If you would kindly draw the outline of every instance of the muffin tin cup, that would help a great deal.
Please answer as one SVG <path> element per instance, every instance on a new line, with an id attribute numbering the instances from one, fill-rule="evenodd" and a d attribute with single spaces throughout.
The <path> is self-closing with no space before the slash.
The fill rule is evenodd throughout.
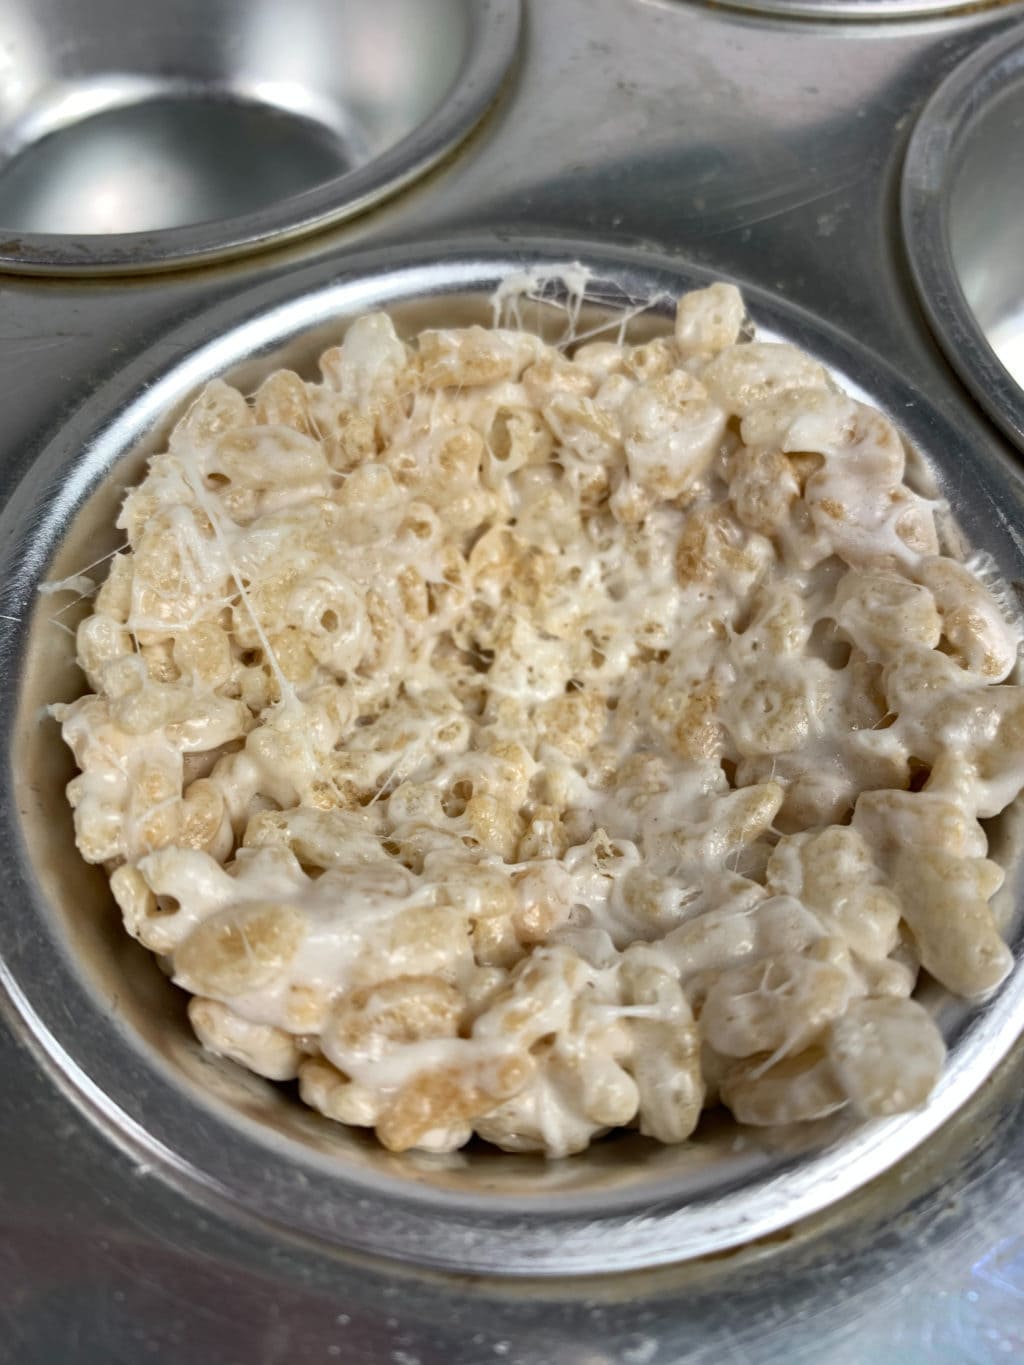
<path id="1" fill-rule="evenodd" d="M 864 1185 L 941 1128 L 1007 1053 L 1024 1025 L 1024 916 L 1014 875 L 1001 904 L 1018 965 L 991 1001 L 973 1007 L 927 991 L 951 1047 L 947 1068 L 924 1110 L 864 1124 L 844 1116 L 768 1136 L 740 1130 L 719 1115 L 706 1116 L 695 1141 L 667 1148 L 630 1134 L 614 1135 L 564 1162 L 473 1149 L 444 1156 L 386 1153 L 370 1135 L 332 1124 L 302 1107 L 293 1094 L 203 1053 L 184 1020 L 184 996 L 163 977 L 152 958 L 125 936 L 101 871 L 83 867 L 62 788 L 74 769 L 44 708 L 81 690 L 68 631 L 67 599 L 39 595 L 40 584 L 79 572 L 118 544 L 112 529 L 117 502 L 199 386 L 218 375 L 249 390 L 271 369 L 286 363 L 304 372 L 358 313 L 384 307 L 408 335 L 425 326 L 491 320 L 490 295 L 501 280 L 529 269 L 550 281 L 545 294 L 556 303 L 565 266 L 580 262 L 591 271 L 586 322 L 615 322 L 624 307 L 650 302 L 635 328 L 668 328 L 677 294 L 709 282 L 708 273 L 655 255 L 582 242 L 527 240 L 508 242 L 458 241 L 324 262 L 250 291 L 192 321 L 98 392 L 37 458 L 0 515 L 2 616 L 17 623 L 0 645 L 0 731 L 5 755 L 0 800 L 0 874 L 19 915 L 0 917 L 0 974 L 24 1033 L 76 1101 L 124 1148 L 191 1197 L 293 1234 L 429 1266 L 505 1275 L 582 1274 L 650 1266 L 723 1251 L 785 1227 Z M 995 460 L 977 459 L 971 484 L 959 479 L 970 438 L 918 397 L 877 357 L 801 311 L 747 285 L 748 307 L 762 337 L 791 340 L 821 360 L 852 393 L 894 416 L 917 453 L 917 483 L 948 495 L 957 531 L 990 555 L 1007 581 L 1024 577 L 1024 550 L 1012 527 L 1024 523 L 1023 497 Z M 1015 871 L 1019 820 L 1014 808 L 992 832 Z M 561 323 L 565 314 L 541 302 L 525 321 Z"/>
<path id="2" fill-rule="evenodd" d="M 902 221 L 904 242 L 922 304 L 947 358 L 987 413 L 1013 443 L 1024 451 L 1024 241 L 1021 224 L 1024 219 L 1024 29 L 1018 26 L 981 47 L 951 73 L 929 100 L 912 135 L 905 162 L 902 185 Z"/>
<path id="3" fill-rule="evenodd" d="M 142 14 L 122 0 L 14 0 L 4 9 L 0 55 L 0 270 L 85 276 L 165 270 L 239 255 L 308 233 L 358 213 L 423 174 L 465 138 L 495 99 L 515 57 L 519 40 L 520 0 L 199 0 L 171 0 Z"/>

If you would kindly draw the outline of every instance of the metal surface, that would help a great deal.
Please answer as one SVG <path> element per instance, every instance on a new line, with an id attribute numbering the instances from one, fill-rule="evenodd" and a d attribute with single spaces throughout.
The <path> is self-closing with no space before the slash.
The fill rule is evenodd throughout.
<path id="1" fill-rule="evenodd" d="M 87 1107 L 97 1110 L 116 1138 L 187 1189 L 201 1190 L 277 1225 L 389 1256 L 453 1269 L 518 1274 L 561 1274 L 628 1269 L 717 1252 L 778 1230 L 860 1187 L 930 1136 L 975 1092 L 1024 1029 L 1024 909 L 1012 878 L 1003 908 L 1020 965 L 991 1001 L 972 1010 L 947 1000 L 941 1010 L 951 1048 L 947 1067 L 926 1109 L 883 1122 L 858 1124 L 848 1117 L 765 1137 L 713 1120 L 693 1142 L 667 1148 L 627 1134 L 565 1162 L 547 1162 L 469 1150 L 455 1155 L 395 1154 L 304 1111 L 286 1091 L 204 1057 L 183 1018 L 183 999 L 145 955 L 120 942 L 121 928 L 102 876 L 86 877 L 76 853 L 56 727 L 38 718 L 78 689 L 67 602 L 38 594 L 40 580 L 68 578 L 118 543 L 112 524 L 119 495 L 201 384 L 219 374 L 249 392 L 278 365 L 315 372 L 315 356 L 338 339 L 347 318 L 383 306 L 404 330 L 490 320 L 489 297 L 503 277 L 580 261 L 594 272 L 588 297 L 603 304 L 581 323 L 587 332 L 607 321 L 614 333 L 618 308 L 659 299 L 645 321 L 671 329 L 674 297 L 709 277 L 648 254 L 623 255 L 586 244 L 522 242 L 498 251 L 438 243 L 395 270 L 387 253 L 312 268 L 224 303 L 167 338 L 180 362 L 144 357 L 96 395 L 34 463 L 27 485 L 14 490 L 0 519 L 0 542 L 11 547 L 0 567 L 0 615 L 20 621 L 0 649 L 0 740 L 8 761 L 0 806 L 0 873 L 20 916 L 0 926 L 0 978 L 29 1032 Z M 1006 580 L 1024 579 L 1024 552 L 1010 532 L 1024 521 L 1024 493 L 979 453 L 970 487 L 962 487 L 959 451 L 970 438 L 918 402 L 881 361 L 814 320 L 748 286 L 748 307 L 763 336 L 788 339 L 818 357 L 854 391 L 899 418 L 953 503 L 964 534 L 991 555 Z M 999 831 L 1010 857 L 1014 820 L 1008 816 Z"/>
<path id="2" fill-rule="evenodd" d="M 0 23 L 0 261 L 7 269 L 55 273 L 162 269 L 256 249 L 278 238 L 299 235 L 357 212 L 423 173 L 466 136 L 496 95 L 516 50 L 520 0 L 292 0 L 174 0 L 144 13 L 120 0 L 2 0 Z"/>
<path id="3" fill-rule="evenodd" d="M 811 20 L 838 19 L 849 21 L 909 20 L 914 18 L 978 9 L 978 0 L 716 0 L 727 8 L 783 18 L 807 19 Z"/>
<path id="4" fill-rule="evenodd" d="M 909 145 L 903 180 L 903 224 L 907 247 L 923 305 L 949 358 L 982 405 L 1012 440 L 1024 449 L 1024 107 L 1024 29 L 1016 28 L 976 52 L 949 76 L 929 102 Z"/>
<path id="5" fill-rule="evenodd" d="M 211 1192 L 185 1197 L 138 1147 L 127 1152 L 80 1112 L 12 1014 L 0 1038 L 5 1120 L 0 1130 L 0 1356 L 22 1365 L 206 1362 L 269 1365 L 340 1360 L 355 1365 L 729 1365 L 780 1361 L 825 1365 L 987 1365 L 1024 1357 L 1024 1051 L 1019 1045 L 968 1105 L 887 1175 L 791 1228 L 735 1252 L 639 1273 L 544 1281 L 433 1273 L 323 1247 L 226 1208 Z M 903 152 L 916 116 L 941 79 L 984 41 L 1022 18 L 1021 5 L 908 24 L 787 23 L 668 0 L 540 0 L 527 6 L 523 51 L 507 94 L 453 159 L 398 199 L 314 239 L 226 267 L 128 282 L 13 280 L 0 284 L 0 368 L 5 398 L 2 455 L 5 487 L 14 488 L 78 404 L 147 347 L 166 366 L 181 358 L 171 329 L 260 280 L 269 286 L 321 261 L 342 276 L 349 252 L 370 242 L 402 265 L 417 249 L 461 229 L 498 236 L 512 227 L 610 238 L 663 252 L 785 295 L 888 359 L 938 422 L 953 424 L 966 489 L 977 451 L 1010 469 L 1016 455 L 984 418 L 944 362 L 920 313 L 899 238 L 897 191 Z"/>

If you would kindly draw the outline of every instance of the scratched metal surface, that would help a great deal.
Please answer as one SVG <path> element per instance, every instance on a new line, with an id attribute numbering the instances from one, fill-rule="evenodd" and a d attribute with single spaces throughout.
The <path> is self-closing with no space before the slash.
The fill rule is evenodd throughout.
<path id="1" fill-rule="evenodd" d="M 817 1365 L 980 1365 L 1024 1359 L 1024 1054 L 1020 1047 L 944 1134 L 873 1186 L 785 1236 L 728 1256 L 649 1273 L 585 1281 L 507 1282 L 420 1273 L 289 1241 L 187 1201 L 112 1146 L 44 1074 L 9 1016 L 0 1033 L 0 1359 L 16 1365 L 345 1362 L 396 1365 L 672 1365 L 676 1362 L 813 1362 Z M 757 281 L 827 318 L 897 364 L 912 383 L 992 449 L 1014 458 L 945 365 L 918 310 L 898 236 L 897 171 L 916 113 L 939 80 L 987 37 L 1024 20 L 1020 4 L 944 19 L 817 26 L 656 0 L 537 0 L 528 6 L 523 60 L 503 100 L 466 147 L 427 180 L 367 217 L 299 246 L 230 266 L 149 281 L 80 283 L 7 279 L 0 288 L 0 453 L 7 481 L 100 379 L 212 300 L 355 243 L 429 239 L 463 229 L 531 228 L 652 243 L 725 273 Z"/>

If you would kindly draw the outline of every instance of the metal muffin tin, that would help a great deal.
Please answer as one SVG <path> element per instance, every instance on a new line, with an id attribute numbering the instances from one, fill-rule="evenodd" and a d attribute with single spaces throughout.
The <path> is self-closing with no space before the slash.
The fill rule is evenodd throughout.
<path id="1" fill-rule="evenodd" d="M 155 270 L 235 255 L 311 231 L 362 210 L 425 172 L 467 135 L 496 96 L 517 47 L 520 0 L 288 0 L 178 0 L 143 12 L 119 0 L 5 0 L 0 22 L 0 265 L 8 270 L 52 273 Z"/>
<path id="2" fill-rule="evenodd" d="M 911 139 L 903 176 L 903 222 L 906 244 L 924 307 L 948 358 L 991 417 L 1020 448 L 1024 449 L 1024 102 L 1024 31 L 1015 29 L 989 43 L 953 71 L 928 103 Z"/>
<path id="3" fill-rule="evenodd" d="M 165 402 L 254 350 L 253 374 L 296 335 L 396 291 L 409 326 L 471 306 L 509 258 L 588 256 L 615 298 L 723 274 L 745 284 L 758 322 L 811 348 L 900 422 L 934 469 L 968 540 L 994 552 L 1006 577 L 1020 578 L 1021 496 L 1016 454 L 976 409 L 933 345 L 903 259 L 895 199 L 907 136 L 942 76 L 1024 15 L 1021 5 L 909 23 L 794 22 L 666 0 L 540 0 L 526 7 L 522 46 L 506 94 L 470 141 L 426 182 L 364 217 L 260 258 L 130 282 L 10 279 L 0 289 L 5 559 L 4 726 L 18 725 L 16 751 L 5 764 L 2 941 L 0 1060 L 7 1114 L 0 1135 L 0 1226 L 7 1340 L 18 1365 L 340 1360 L 358 1365 L 671 1365 L 717 1361 L 985 1363 L 1023 1355 L 1024 1052 L 1016 1036 L 1020 976 L 983 1009 L 944 1014 L 955 1058 L 930 1119 L 813 1135 L 815 1151 L 784 1149 L 730 1167 L 746 1196 L 685 1169 L 624 1167 L 622 1150 L 538 1175 L 530 1190 L 496 1158 L 491 1190 L 470 1189 L 482 1171 L 390 1158 L 282 1102 L 274 1089 L 203 1057 L 184 1031 L 178 997 L 113 921 L 100 877 L 70 859 L 56 733 L 31 708 L 76 685 L 63 633 L 45 630 L 32 588 L 44 574 L 80 568 L 112 547 L 100 534 Z M 525 228 L 559 240 L 510 243 Z"/>

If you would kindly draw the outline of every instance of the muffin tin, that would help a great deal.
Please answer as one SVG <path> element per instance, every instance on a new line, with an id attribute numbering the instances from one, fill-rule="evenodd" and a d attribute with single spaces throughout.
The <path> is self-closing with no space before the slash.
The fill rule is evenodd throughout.
<path id="1" fill-rule="evenodd" d="M 280 356 L 301 363 L 353 311 L 394 304 L 413 326 L 477 314 L 495 280 L 512 265 L 584 260 L 593 267 L 607 306 L 725 275 L 744 285 L 757 323 L 808 348 L 900 423 L 933 470 L 967 539 L 994 554 L 1006 579 L 1022 580 L 1022 497 L 1015 453 L 976 409 L 931 342 L 906 267 L 895 202 L 906 139 L 941 77 L 1024 17 L 1020 6 L 904 23 L 794 21 L 652 0 L 554 0 L 529 6 L 510 82 L 475 136 L 423 186 L 348 224 L 236 264 L 131 281 L 9 279 L 3 290 L 7 338 L 0 337 L 8 401 L 3 527 L 4 837 L 0 863 L 8 890 L 0 931 L 6 1029 L 0 1050 L 11 1115 L 2 1142 L 14 1333 L 25 1361 L 341 1359 L 357 1362 L 624 1362 L 635 1365 L 718 1358 L 823 1362 L 1003 1360 L 1022 1349 L 1018 1217 L 1024 1162 L 1019 1130 L 1021 970 L 986 1007 L 943 1013 L 954 1054 L 940 1091 L 923 1113 L 850 1131 L 823 1129 L 775 1147 L 735 1148 L 735 1130 L 711 1130 L 690 1153 L 621 1139 L 566 1163 L 391 1157 L 284 1102 L 278 1090 L 204 1056 L 184 1029 L 180 997 L 115 923 L 102 883 L 72 856 L 57 732 L 38 709 L 76 686 L 67 636 L 46 622 L 64 603 L 35 597 L 40 578 L 75 571 L 105 553 L 117 495 L 187 392 L 213 372 L 254 376 Z M 1012 817 L 998 837 L 1017 840 Z"/>

